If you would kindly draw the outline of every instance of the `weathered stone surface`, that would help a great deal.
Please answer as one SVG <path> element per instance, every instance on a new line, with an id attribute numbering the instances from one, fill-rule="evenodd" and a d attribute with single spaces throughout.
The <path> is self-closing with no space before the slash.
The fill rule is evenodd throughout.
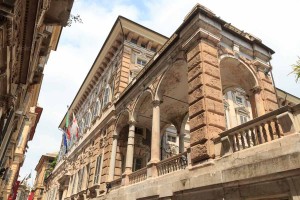
<path id="1" fill-rule="evenodd" d="M 267 103 L 265 103 L 266 107 L 267 112 L 268 111 L 272 111 L 275 110 L 279 108 L 277 103 L 271 102 L 272 101 L 267 101 Z"/>
<path id="2" fill-rule="evenodd" d="M 271 84 L 267 82 L 263 81 L 262 84 L 263 82 L 263 86 L 264 90 L 266 90 L 272 93 L 275 93 L 275 87 Z"/>
<path id="3" fill-rule="evenodd" d="M 215 66 L 208 63 L 203 62 L 201 63 L 204 73 L 205 71 L 205 73 L 217 78 L 220 78 L 220 72 L 219 68 Z"/>
<path id="4" fill-rule="evenodd" d="M 197 55 L 191 59 L 188 63 L 188 69 L 189 71 L 193 69 L 195 67 L 199 65 L 201 61 L 201 56 L 199 55 Z"/>
<path id="5" fill-rule="evenodd" d="M 201 56 L 202 60 L 200 61 L 202 61 L 215 66 L 218 66 L 218 61 L 217 57 L 209 54 L 205 52 L 204 52 L 200 54 L 202 55 Z"/>
<path id="6" fill-rule="evenodd" d="M 205 85 L 218 89 L 222 90 L 221 89 L 222 87 L 221 84 L 221 80 L 217 78 L 213 77 L 209 75 L 201 75 L 199 76 L 203 76 L 204 81 Z"/>
<path id="7" fill-rule="evenodd" d="M 209 99 L 210 98 L 205 98 L 205 109 L 208 111 L 212 111 L 210 112 L 216 113 L 222 115 L 224 115 L 224 107 L 223 103 L 213 100 Z"/>
<path id="8" fill-rule="evenodd" d="M 193 146 L 196 144 L 201 143 L 203 144 L 204 143 L 207 141 L 207 136 L 206 138 L 208 130 L 207 126 L 203 126 L 205 127 L 202 127 L 191 132 L 190 133 L 190 145 Z"/>
<path id="9" fill-rule="evenodd" d="M 199 114 L 190 119 L 190 130 L 192 131 L 198 128 L 199 127 L 204 126 L 202 125 L 206 124 L 206 116 L 205 112 L 203 112 Z"/>
<path id="10" fill-rule="evenodd" d="M 187 61 L 189 62 L 194 56 L 199 54 L 200 50 L 199 44 L 198 46 L 197 44 L 194 48 L 187 53 Z"/>
<path id="11" fill-rule="evenodd" d="M 225 118 L 224 114 L 222 115 L 217 113 L 211 112 L 207 112 L 207 117 L 208 117 L 207 121 L 209 125 L 214 125 L 214 126 L 222 128 L 225 127 Z"/>
<path id="12" fill-rule="evenodd" d="M 216 48 L 204 42 L 202 42 L 200 46 L 201 50 L 202 51 L 203 51 L 211 55 L 216 57 L 218 56 L 218 52 Z"/>
<path id="13" fill-rule="evenodd" d="M 191 81 L 188 85 L 189 89 L 189 93 L 190 93 L 196 89 L 197 88 L 201 86 L 202 84 L 203 86 L 203 81 L 201 76 L 200 76 L 196 78 Z"/>
<path id="14" fill-rule="evenodd" d="M 205 96 L 209 98 L 210 99 L 220 102 L 223 104 L 222 98 L 223 99 L 222 91 L 218 89 L 210 87 L 206 86 L 208 87 L 205 87 Z"/>
<path id="15" fill-rule="evenodd" d="M 194 117 L 195 115 L 200 113 L 204 111 L 205 109 L 205 103 L 204 99 L 200 99 L 200 100 L 196 102 L 189 107 L 189 114 L 190 118 Z"/>
<path id="16" fill-rule="evenodd" d="M 204 87 L 202 86 L 200 87 L 199 87 L 191 92 L 188 97 L 189 102 L 190 106 L 192 104 L 198 100 L 204 97 L 204 93 L 203 89 Z"/>
<path id="17" fill-rule="evenodd" d="M 198 65 L 191 69 L 188 73 L 188 82 L 189 82 L 195 78 L 200 76 L 199 75 L 203 72 L 202 71 L 201 64 Z"/>
<path id="18" fill-rule="evenodd" d="M 207 143 L 204 144 L 198 144 L 194 146 L 191 147 L 191 159 L 193 163 L 206 159 L 210 158 L 207 146 Z"/>

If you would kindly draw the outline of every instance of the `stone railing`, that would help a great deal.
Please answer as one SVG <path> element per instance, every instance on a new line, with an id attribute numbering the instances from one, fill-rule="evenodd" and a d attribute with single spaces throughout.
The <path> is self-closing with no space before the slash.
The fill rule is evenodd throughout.
<path id="1" fill-rule="evenodd" d="M 160 176 L 166 174 L 183 169 L 185 169 L 188 163 L 187 154 L 187 152 L 183 152 L 185 153 L 182 153 L 164 160 L 158 163 L 157 164 L 157 170 L 158 176 Z"/>
<path id="2" fill-rule="evenodd" d="M 120 188 L 122 184 L 122 178 L 117 178 L 119 179 L 116 179 L 110 182 L 110 190 L 112 190 Z"/>
<path id="3" fill-rule="evenodd" d="M 288 134 L 295 132 L 295 126 L 294 117 L 292 113 L 292 109 L 289 107 L 283 107 L 279 109 L 271 112 L 247 122 L 231 129 L 227 130 L 220 134 L 222 145 L 223 150 L 223 154 L 235 152 L 265 143 L 278 139 Z"/>
<path id="4" fill-rule="evenodd" d="M 129 178 L 129 184 L 132 184 L 137 183 L 143 181 L 147 179 L 147 167 L 146 167 L 144 168 L 143 168 L 132 173 L 128 176 Z"/>

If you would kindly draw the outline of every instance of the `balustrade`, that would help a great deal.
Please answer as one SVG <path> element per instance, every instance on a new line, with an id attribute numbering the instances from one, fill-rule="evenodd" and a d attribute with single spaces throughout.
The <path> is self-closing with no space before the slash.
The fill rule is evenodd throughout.
<path id="1" fill-rule="evenodd" d="M 146 167 L 144 168 L 143 168 L 132 173 L 128 176 L 129 178 L 129 184 L 132 184 L 137 183 L 143 181 L 147 179 L 147 167 Z"/>
<path id="2" fill-rule="evenodd" d="M 223 146 L 226 146 L 226 140 L 229 144 L 229 148 L 234 152 L 240 151 L 249 148 L 278 139 L 282 137 L 293 129 L 293 117 L 290 113 L 290 107 L 284 107 L 279 109 L 259 117 L 238 126 L 228 130 L 220 134 Z M 290 124 L 290 127 L 287 127 L 287 124 Z M 292 123 L 286 123 L 287 121 Z"/>
<path id="3" fill-rule="evenodd" d="M 187 161 L 187 152 L 183 152 L 183 153 L 177 155 L 170 158 L 164 160 L 158 163 L 157 166 L 158 176 L 160 176 L 166 174 L 183 169 L 187 166 L 188 162 Z"/>

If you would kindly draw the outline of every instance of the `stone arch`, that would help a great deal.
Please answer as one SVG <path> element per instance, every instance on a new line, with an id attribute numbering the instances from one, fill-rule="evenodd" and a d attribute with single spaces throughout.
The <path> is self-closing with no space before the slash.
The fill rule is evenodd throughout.
<path id="1" fill-rule="evenodd" d="M 187 113 L 189 108 L 188 97 L 188 68 L 186 60 L 181 52 L 174 60 L 173 64 L 168 67 L 162 75 L 155 92 L 155 99 L 160 101 L 163 103 L 160 105 L 161 111 L 161 117 L 162 123 L 172 123 L 177 126 L 176 128 L 180 126 L 180 122 Z"/>
<path id="2" fill-rule="evenodd" d="M 147 109 L 144 108 L 148 106 L 146 105 L 152 104 L 153 98 L 154 100 L 154 95 L 152 90 L 151 89 L 147 89 L 141 93 L 137 98 L 134 104 L 132 112 L 132 120 L 137 121 L 139 121 L 139 113 L 142 109 L 144 111 L 142 112 L 147 112 Z M 152 110 L 151 108 L 151 112 L 152 114 Z"/>
<path id="3" fill-rule="evenodd" d="M 115 125 L 115 134 L 119 134 L 121 130 L 124 126 L 128 125 L 128 123 L 130 119 L 130 115 L 131 115 L 129 110 L 128 109 L 124 109 L 124 110 L 120 112 L 117 118 Z"/>
<path id="4" fill-rule="evenodd" d="M 186 72 L 187 72 L 187 63 L 186 59 L 183 54 L 182 56 L 183 50 L 182 53 L 179 54 L 175 60 L 173 64 L 169 65 L 164 71 L 161 77 L 155 90 L 154 100 L 161 100 L 162 98 L 161 90 L 161 86 L 163 82 L 171 72 L 173 67 L 180 66 L 186 68 Z M 187 77 L 187 73 L 186 73 L 186 77 Z"/>
<path id="5" fill-rule="evenodd" d="M 220 55 L 219 61 L 220 71 L 222 86 L 223 91 L 230 87 L 240 87 L 245 90 L 247 94 L 251 94 L 251 90 L 256 87 L 259 86 L 259 82 L 254 70 L 241 60 L 233 56 L 226 54 L 221 56 Z"/>

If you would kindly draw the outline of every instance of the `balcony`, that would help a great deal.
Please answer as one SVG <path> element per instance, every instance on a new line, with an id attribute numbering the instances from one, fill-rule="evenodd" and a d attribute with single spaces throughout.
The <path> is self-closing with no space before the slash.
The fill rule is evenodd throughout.
<path id="1" fill-rule="evenodd" d="M 284 107 L 259 117 L 239 126 L 223 132 L 219 134 L 220 137 L 214 140 L 216 156 L 214 159 L 207 160 L 195 165 L 191 165 L 189 151 L 177 155 L 153 164 L 149 164 L 144 168 L 122 177 L 111 182 L 111 187 L 109 193 L 110 198 L 117 198 L 123 195 L 130 193 L 130 198 L 143 198 L 149 196 L 154 196 L 159 194 L 159 198 L 163 197 L 181 195 L 185 192 L 189 193 L 192 189 L 205 187 L 217 189 L 221 191 L 236 187 L 241 188 L 249 188 L 253 182 L 258 180 L 260 184 L 273 184 L 277 183 L 284 184 L 285 179 L 282 180 L 279 178 L 287 176 L 300 177 L 299 166 L 300 168 L 300 132 L 300 105 L 292 107 Z M 266 190 L 269 186 L 265 186 L 257 190 Z M 246 193 L 244 195 L 257 195 L 258 193 Z M 122 188 L 126 185 L 126 190 Z M 185 196 L 186 200 L 190 197 Z M 280 191 L 285 189 L 279 188 Z M 211 199 L 219 199 L 215 197 Z"/>
<path id="2" fill-rule="evenodd" d="M 274 111 L 254 119 L 231 129 L 224 132 L 220 134 L 220 140 L 222 144 L 222 150 L 220 155 L 230 154 L 239 151 L 250 148 L 279 139 L 285 136 L 296 132 L 296 130 L 299 130 L 299 125 L 295 120 L 295 118 L 300 116 L 293 116 L 293 111 L 298 110 L 300 105 L 293 108 L 286 106 Z M 218 141 L 215 142 L 218 143 Z"/>

